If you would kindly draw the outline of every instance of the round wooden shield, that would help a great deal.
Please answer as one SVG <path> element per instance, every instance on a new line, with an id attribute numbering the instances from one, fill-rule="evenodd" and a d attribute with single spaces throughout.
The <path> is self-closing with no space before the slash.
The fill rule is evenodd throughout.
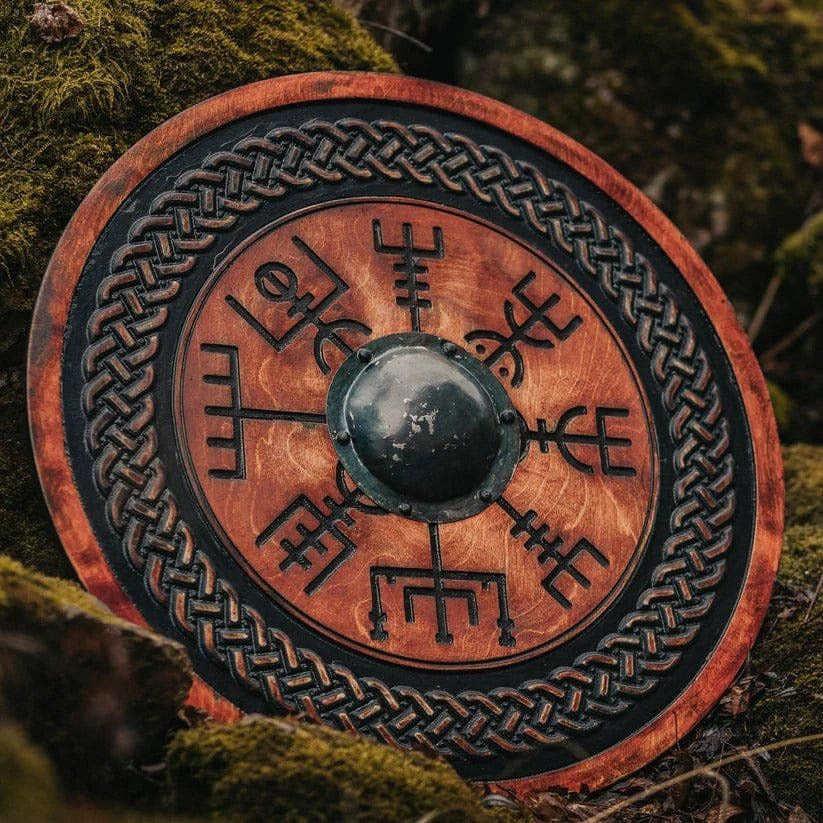
<path id="1" fill-rule="evenodd" d="M 445 756 L 467 777 L 521 795 L 552 785 L 596 788 L 651 760 L 685 734 L 722 694 L 746 656 L 764 614 L 778 559 L 782 512 L 779 446 L 762 377 L 729 303 L 694 251 L 646 198 L 598 158 L 544 124 L 495 102 L 452 88 L 392 76 L 317 74 L 266 81 L 208 100 L 159 127 L 114 164 L 84 202 L 60 241 L 44 281 L 32 332 L 29 369 L 30 422 L 40 475 L 56 526 L 83 582 L 116 611 L 186 643 L 200 680 L 191 698 L 218 716 L 287 711 L 380 741 Z"/>

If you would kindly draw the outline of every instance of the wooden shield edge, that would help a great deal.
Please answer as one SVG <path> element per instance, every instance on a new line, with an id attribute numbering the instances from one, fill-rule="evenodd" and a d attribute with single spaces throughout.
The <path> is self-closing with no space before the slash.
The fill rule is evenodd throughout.
<path id="1" fill-rule="evenodd" d="M 643 227 L 686 278 L 703 306 L 711 306 L 712 322 L 734 372 L 747 414 L 755 460 L 756 500 L 754 545 L 739 603 L 720 641 L 697 678 L 663 713 L 621 743 L 576 764 L 542 775 L 488 783 L 488 788 L 522 797 L 554 787 L 595 790 L 647 764 L 681 739 L 709 712 L 734 680 L 756 638 L 767 609 L 779 559 L 783 525 L 783 479 L 779 438 L 763 375 L 730 303 L 712 274 L 680 232 L 648 198 L 607 163 L 570 138 L 537 119 L 484 96 L 429 81 L 372 73 L 332 72 L 286 76 L 244 86 L 203 101 L 168 120 L 139 141 L 110 167 L 82 202 L 63 233 L 47 268 L 35 308 L 29 341 L 27 383 L 29 422 L 38 474 L 50 512 L 66 552 L 84 585 L 118 614 L 140 625 L 147 625 L 108 567 L 100 563 L 101 552 L 79 497 L 65 447 L 60 378 L 63 340 L 72 295 L 98 234 L 134 188 L 159 165 L 196 138 L 231 121 L 265 110 L 299 102 L 367 98 L 430 106 L 489 124 L 524 140 L 558 158 L 601 189 Z M 188 700 L 222 721 L 240 718 L 241 711 L 197 677 Z"/>

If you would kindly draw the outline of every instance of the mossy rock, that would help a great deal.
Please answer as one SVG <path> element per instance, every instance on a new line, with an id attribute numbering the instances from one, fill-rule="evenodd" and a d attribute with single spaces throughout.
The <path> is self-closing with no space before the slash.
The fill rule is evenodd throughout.
<path id="1" fill-rule="evenodd" d="M 26 567 L 64 578 L 74 578 L 74 572 L 56 534 L 38 484 L 27 424 L 25 405 L 21 397 L 3 397 L 0 389 L 0 552 L 21 561 Z M 8 391 L 22 394 L 22 384 Z"/>
<path id="2" fill-rule="evenodd" d="M 60 803 L 60 798 L 54 770 L 47 757 L 27 740 L 21 729 L 10 723 L 0 723 L 0 821 L 41 821 L 52 820 Z"/>
<path id="3" fill-rule="evenodd" d="M 0 118 L 3 134 L 0 156 L 0 322 L 5 330 L 0 345 L 0 550 L 43 572 L 71 576 L 71 569 L 57 542 L 43 505 L 28 446 L 23 378 L 29 318 L 47 261 L 73 211 L 97 180 L 123 151 L 164 120 L 201 100 L 235 86 L 288 73 L 324 70 L 397 71 L 393 59 L 345 12 L 325 0 L 70 0 L 84 24 L 79 35 L 54 44 L 45 42 L 29 21 L 34 4 L 28 0 L 10 0 L 0 5 Z"/>
<path id="4" fill-rule="evenodd" d="M 46 750 L 67 786 L 75 790 L 104 793 L 120 783 L 131 765 L 155 762 L 162 756 L 164 743 L 192 684 L 192 669 L 182 645 L 115 617 L 104 605 L 71 582 L 36 574 L 14 561 L 0 555 L 0 703 L 2 711 L 23 727 L 33 742 Z"/>
<path id="5" fill-rule="evenodd" d="M 54 45 L 44 42 L 29 22 L 30 3 L 15 0 L 0 18 L 0 120 L 4 127 L 4 158 L 0 173 L 0 305 L 30 310 L 48 257 L 68 219 L 82 197 L 115 158 L 150 129 L 186 107 L 232 87 L 282 74 L 340 69 L 393 71 L 396 64 L 348 15 L 326 0 L 91 0 L 71 0 L 85 25 L 79 36 Z"/>
<path id="6" fill-rule="evenodd" d="M 752 652 L 756 669 L 775 673 L 776 681 L 748 716 L 747 725 L 754 743 L 765 744 L 823 731 L 823 598 L 819 598 L 811 611 L 802 604 L 790 607 L 779 600 L 774 602 L 759 641 Z M 798 445 L 784 448 L 786 488 L 786 531 L 778 578 L 782 583 L 800 588 L 810 599 L 823 571 L 823 446 Z M 823 772 L 823 745 L 819 742 L 789 747 L 774 753 L 762 764 L 780 801 L 799 804 L 814 817 L 823 818 L 823 796 L 820 792 L 820 777 Z"/>
<path id="7" fill-rule="evenodd" d="M 479 821 L 504 819 L 509 813 L 490 813 L 482 808 L 478 791 L 458 777 L 449 764 L 415 753 L 407 753 L 327 728 L 271 718 L 250 717 L 235 725 L 208 725 L 177 733 L 167 752 L 167 771 L 176 805 L 182 812 L 210 814 L 213 819 L 236 821 L 366 821 Z"/>

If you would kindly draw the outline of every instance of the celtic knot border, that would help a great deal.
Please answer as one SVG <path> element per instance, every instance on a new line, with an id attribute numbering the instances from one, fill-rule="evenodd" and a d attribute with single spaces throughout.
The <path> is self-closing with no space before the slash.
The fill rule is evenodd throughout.
<path id="1" fill-rule="evenodd" d="M 102 279 L 87 327 L 82 404 L 87 421 L 85 442 L 94 460 L 95 484 L 105 499 L 107 519 L 121 538 L 123 553 L 155 602 L 167 608 L 172 625 L 194 640 L 200 651 L 273 707 L 280 707 L 402 747 L 423 747 L 451 757 L 486 757 L 563 743 L 571 735 L 592 731 L 645 696 L 680 659 L 681 649 L 694 639 L 724 572 L 735 502 L 729 426 L 707 358 L 669 289 L 623 233 L 567 187 L 493 146 L 480 145 L 460 134 L 444 134 L 428 126 L 348 119 L 335 122 L 310 121 L 299 128 L 281 127 L 206 157 L 201 166 L 179 175 L 174 188 L 155 197 L 148 214 L 132 222 L 126 243 L 111 256 L 109 275 Z M 197 546 L 168 486 L 154 422 L 154 358 L 159 349 L 159 336 L 180 283 L 217 236 L 266 201 L 317 185 L 378 178 L 394 182 L 411 181 L 465 195 L 521 220 L 571 260 L 617 307 L 647 357 L 670 419 L 669 430 L 674 446 L 674 508 L 661 560 L 632 612 L 591 651 L 542 678 L 490 691 L 427 692 L 358 675 L 338 663 L 324 661 L 312 650 L 296 647 L 287 634 L 266 624 L 261 614 L 241 600 L 229 581 L 218 577 L 211 561 Z"/>

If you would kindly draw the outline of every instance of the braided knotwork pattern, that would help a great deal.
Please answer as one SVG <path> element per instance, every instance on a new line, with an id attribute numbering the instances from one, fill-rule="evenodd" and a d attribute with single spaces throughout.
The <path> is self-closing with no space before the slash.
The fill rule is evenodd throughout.
<path id="1" fill-rule="evenodd" d="M 202 652 L 274 708 L 280 707 L 400 746 L 424 746 L 450 756 L 483 757 L 562 742 L 573 734 L 589 731 L 627 709 L 675 665 L 710 608 L 732 537 L 731 523 L 735 501 L 729 427 L 707 357 L 669 287 L 659 281 L 650 262 L 634 250 L 627 236 L 567 187 L 546 177 L 539 169 L 459 134 L 443 134 L 427 126 L 345 119 L 334 123 L 313 121 L 299 128 L 275 128 L 264 136 L 241 139 L 231 150 L 213 153 L 152 202 L 149 213 L 133 221 L 125 244 L 114 253 L 87 326 L 88 343 L 83 362 L 87 446 L 93 458 L 96 484 L 104 498 L 108 520 L 122 540 L 122 551 L 154 600 L 167 608 L 171 624 L 192 638 Z M 181 281 L 217 237 L 269 200 L 288 197 L 291 192 L 353 180 L 380 180 L 441 188 L 494 207 L 521 221 L 561 252 L 614 303 L 645 354 L 669 416 L 669 434 L 674 445 L 674 508 L 663 556 L 635 607 L 595 649 L 540 679 L 485 692 L 427 692 L 362 676 L 296 645 L 246 603 L 197 546 L 167 482 L 154 421 L 154 362 L 166 318 Z"/>

